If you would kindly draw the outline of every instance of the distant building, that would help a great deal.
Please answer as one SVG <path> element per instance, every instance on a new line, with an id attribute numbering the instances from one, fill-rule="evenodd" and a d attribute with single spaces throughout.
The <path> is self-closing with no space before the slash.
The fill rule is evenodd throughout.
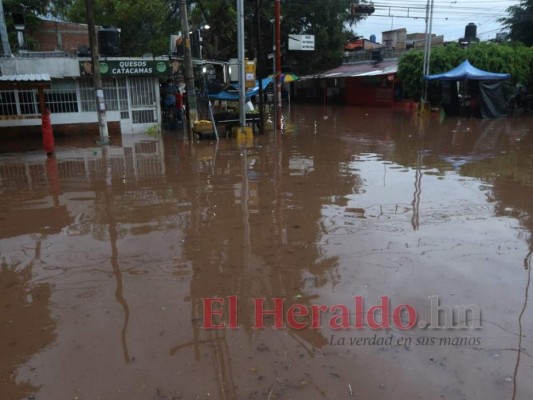
<path id="1" fill-rule="evenodd" d="M 383 32 L 382 33 L 382 41 L 384 49 L 393 50 L 406 50 L 407 33 L 406 28 L 397 29 Z"/>
<path id="2" fill-rule="evenodd" d="M 496 33 L 496 36 L 494 41 L 499 42 L 504 42 L 509 41 L 509 33 L 507 32 L 498 32 L 500 33 Z"/>
<path id="3" fill-rule="evenodd" d="M 356 38 L 351 40 L 350 40 L 345 44 L 344 48 L 345 52 L 363 51 L 375 49 L 379 48 L 382 46 L 380 44 L 363 38 Z"/>
<path id="4" fill-rule="evenodd" d="M 383 48 L 387 50 L 395 50 L 400 51 L 404 50 L 424 48 L 426 37 L 426 33 L 415 33 L 407 34 L 405 27 L 396 30 L 386 31 L 382 33 Z M 431 34 L 431 47 L 442 45 L 444 42 L 444 36 L 442 35 Z"/>
<path id="5" fill-rule="evenodd" d="M 425 47 L 426 36 L 425 33 L 413 33 L 411 34 L 407 34 L 406 41 L 406 49 L 410 49 L 413 48 L 417 49 L 421 49 Z M 444 44 L 444 36 L 442 35 L 437 36 L 436 34 L 431 34 L 431 47 L 439 46 Z"/>
<path id="6" fill-rule="evenodd" d="M 408 34 L 405 27 L 393 30 L 382 32 L 382 44 L 377 43 L 361 38 L 357 38 L 346 43 L 344 49 L 345 49 L 343 63 L 349 63 L 370 60 L 378 61 L 384 59 L 396 59 L 401 56 L 403 52 L 412 49 L 424 49 L 426 37 L 425 33 L 414 33 Z M 444 44 L 444 36 L 431 34 L 431 47 L 440 46 Z"/>

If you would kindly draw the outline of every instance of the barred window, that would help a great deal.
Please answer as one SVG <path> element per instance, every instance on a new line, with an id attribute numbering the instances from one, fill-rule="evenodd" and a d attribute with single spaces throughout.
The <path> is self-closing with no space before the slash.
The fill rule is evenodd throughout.
<path id="1" fill-rule="evenodd" d="M 114 79 L 107 79 L 102 82 L 103 83 L 104 97 L 106 106 L 106 110 L 113 111 L 119 111 L 118 102 L 118 95 L 117 90 Z"/>
<path id="2" fill-rule="evenodd" d="M 154 82 L 153 78 L 135 78 L 130 80 L 130 90 L 131 102 L 133 107 L 146 106 L 152 106 L 158 102 L 159 93 L 156 94 Z"/>
<path id="3" fill-rule="evenodd" d="M 154 110 L 132 110 L 132 117 L 133 123 L 137 124 L 144 123 L 152 123 L 156 122 L 156 118 L 154 114 Z"/>
<path id="4" fill-rule="evenodd" d="M 45 90 L 45 97 L 47 106 L 51 113 L 69 113 L 78 112 L 78 106 L 75 82 L 73 81 L 64 81 L 52 82 L 51 89 Z"/>
<path id="5" fill-rule="evenodd" d="M 111 111 L 127 110 L 127 98 L 125 78 L 111 79 L 104 79 L 102 83 L 103 84 L 104 96 L 106 106 L 106 110 Z M 82 111 L 96 111 L 96 106 L 95 91 L 92 79 L 80 79 L 79 82 Z"/>
<path id="6" fill-rule="evenodd" d="M 0 91 L 0 115 L 17 115 L 17 108 L 15 94 L 13 91 Z"/>
<path id="7" fill-rule="evenodd" d="M 31 115 L 38 114 L 37 98 L 37 94 L 35 90 L 28 90 L 26 91 L 18 91 L 18 95 L 20 108 L 20 114 L 25 115 Z"/>
<path id="8" fill-rule="evenodd" d="M 118 94 L 119 103 L 119 107 L 120 111 L 128 111 L 128 104 L 127 89 L 126 78 L 122 77 L 116 79 Z"/>
<path id="9" fill-rule="evenodd" d="M 96 111 L 95 95 L 93 86 L 92 79 L 80 79 L 79 82 L 80 99 L 81 105 L 81 109 L 83 112 Z"/>

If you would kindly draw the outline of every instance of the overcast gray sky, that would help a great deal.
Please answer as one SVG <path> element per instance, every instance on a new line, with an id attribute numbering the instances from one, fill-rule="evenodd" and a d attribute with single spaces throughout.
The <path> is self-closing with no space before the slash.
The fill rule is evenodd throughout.
<path id="1" fill-rule="evenodd" d="M 477 36 L 482 40 L 494 38 L 496 33 L 500 31 L 501 27 L 497 20 L 507 14 L 505 10 L 511 5 L 520 4 L 515 0 L 434 0 L 433 25 L 432 32 L 438 35 L 444 35 L 444 41 L 453 41 L 464 36 L 465 25 L 473 21 L 477 26 Z M 368 39 L 374 33 L 377 41 L 381 43 L 381 32 L 393 29 L 406 28 L 408 33 L 425 32 L 425 18 L 427 1 L 423 0 L 375 0 L 374 4 L 376 11 L 365 20 L 353 28 L 356 33 Z"/>

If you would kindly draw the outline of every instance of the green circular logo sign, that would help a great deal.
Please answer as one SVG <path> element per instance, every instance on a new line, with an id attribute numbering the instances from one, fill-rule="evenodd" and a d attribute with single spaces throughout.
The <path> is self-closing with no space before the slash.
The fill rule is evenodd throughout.
<path id="1" fill-rule="evenodd" d="M 105 74 L 109 71 L 109 67 L 108 67 L 107 63 L 103 62 L 99 64 L 99 70 L 101 74 Z"/>
<path id="2" fill-rule="evenodd" d="M 166 63 L 161 61 L 156 64 L 156 68 L 159 73 L 162 73 L 166 71 L 167 67 Z"/>

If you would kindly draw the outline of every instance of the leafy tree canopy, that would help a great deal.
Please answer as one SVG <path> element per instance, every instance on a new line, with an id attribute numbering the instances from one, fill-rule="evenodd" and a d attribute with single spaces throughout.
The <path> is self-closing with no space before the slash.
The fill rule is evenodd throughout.
<path id="1" fill-rule="evenodd" d="M 455 44 L 451 44 L 432 49 L 430 64 L 430 74 L 443 73 L 457 66 L 466 59 L 477 68 L 488 71 L 494 72 L 511 73 L 511 83 L 524 83 L 533 82 L 533 49 L 519 44 L 501 44 L 482 42 L 463 49 Z M 399 61 L 398 74 L 403 83 L 404 88 L 409 98 L 416 100 L 420 99 L 423 87 L 423 52 L 419 50 L 413 50 L 404 54 Z"/>
<path id="2" fill-rule="evenodd" d="M 121 29 L 121 46 L 122 54 L 128 56 L 139 56 L 145 53 L 152 53 L 156 55 L 168 53 L 169 43 L 169 38 L 173 25 L 177 24 L 176 19 L 172 20 L 171 6 L 167 0 L 93 0 L 94 8 L 95 23 L 99 25 L 110 25 Z M 51 10 L 53 14 L 67 21 L 81 23 L 86 23 L 86 7 L 85 0 L 63 0 L 61 1 L 54 1 Z"/>
<path id="3" fill-rule="evenodd" d="M 504 17 L 498 20 L 509 30 L 510 39 L 514 41 L 519 41 L 529 46 L 533 46 L 533 29 L 531 29 L 531 24 L 533 20 L 533 0 L 522 0 L 519 4 L 508 7 L 507 10 L 508 16 Z"/>
<path id="4" fill-rule="evenodd" d="M 45 15 L 49 9 L 49 2 L 45 0 L 4 0 L 3 5 L 7 29 L 9 36 L 9 40 L 11 48 L 16 48 L 17 42 L 16 34 L 13 22 L 13 14 L 24 14 L 24 24 L 29 32 L 39 24 L 39 20 L 38 15 Z M 31 50 L 32 46 L 32 39 L 27 37 L 28 46 Z"/>
<path id="5" fill-rule="evenodd" d="M 282 17 L 281 30 L 281 50 L 284 69 L 293 69 L 300 73 L 307 73 L 322 70 L 340 64 L 343 53 L 343 47 L 349 32 L 348 26 L 356 23 L 360 18 L 349 14 L 349 3 L 345 0 L 282 0 L 280 4 Z M 236 2 L 232 0 L 203 0 L 194 3 L 190 15 L 193 24 L 207 22 L 212 28 L 208 31 L 203 33 L 205 53 L 208 57 L 221 60 L 235 58 L 237 53 L 236 30 Z M 259 75 L 266 75 L 266 71 L 271 71 L 271 62 L 266 56 L 272 52 L 274 37 L 273 29 L 274 11 L 274 1 L 255 0 L 246 0 L 244 4 L 246 43 L 246 56 L 251 59 L 256 57 L 265 72 Z M 288 34 L 304 34 L 315 35 L 315 52 L 288 50 Z"/>
<path id="6" fill-rule="evenodd" d="M 293 68 L 299 73 L 307 73 L 325 69 L 341 63 L 343 47 L 349 32 L 348 26 L 357 22 L 361 18 L 350 15 L 348 0 L 281 0 L 282 19 L 281 30 L 282 44 L 281 49 L 284 68 Z M 168 54 L 169 35 L 181 31 L 179 12 L 182 0 L 94 0 L 95 22 L 99 25 L 112 25 L 121 29 L 122 55 L 135 56 L 148 52 L 155 54 Z M 226 61 L 237 56 L 236 0 L 203 0 L 201 1 L 187 1 L 190 22 L 194 27 L 206 22 L 212 29 L 202 32 L 203 44 L 203 53 L 206 58 Z M 245 0 L 244 5 L 247 58 L 258 58 L 260 64 L 271 66 L 266 56 L 272 52 L 273 30 L 274 1 L 258 0 Z M 46 11 L 66 21 L 85 23 L 85 0 L 55 0 L 48 2 L 37 0 L 25 0 L 48 5 Z M 287 50 L 288 34 L 315 34 L 315 51 L 311 52 Z M 260 51 L 256 52 L 258 40 L 260 44 Z M 255 18 L 258 9 L 259 18 Z M 256 29 L 259 24 L 259 33 Z"/>

